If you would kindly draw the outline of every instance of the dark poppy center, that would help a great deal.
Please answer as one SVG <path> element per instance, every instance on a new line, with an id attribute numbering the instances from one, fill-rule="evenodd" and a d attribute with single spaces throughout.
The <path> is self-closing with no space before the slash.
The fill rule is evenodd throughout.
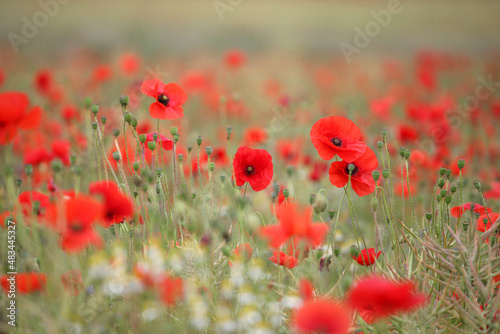
<path id="1" fill-rule="evenodd" d="M 77 222 L 73 222 L 73 223 L 69 225 L 69 227 L 72 231 L 77 232 L 81 231 L 82 229 L 83 231 L 83 225 Z"/>
<path id="2" fill-rule="evenodd" d="M 158 95 L 157 101 L 165 106 L 167 106 L 169 102 L 169 97 L 162 93 Z"/>
<path id="3" fill-rule="evenodd" d="M 331 139 L 331 141 L 335 146 L 340 147 L 342 146 L 342 139 L 338 138 L 339 137 L 335 137 Z"/>
<path id="4" fill-rule="evenodd" d="M 357 174 L 358 172 L 358 167 L 351 163 L 352 164 L 348 164 L 345 168 L 345 172 L 348 176 L 349 174 L 350 173 L 351 173 L 351 176 L 353 176 Z M 350 168 L 353 170 L 350 172 L 349 168 L 349 167 L 350 166 L 354 166 Z"/>
<path id="5" fill-rule="evenodd" d="M 255 167 L 251 165 L 246 165 L 244 169 L 244 173 L 248 176 L 250 176 L 255 175 L 256 171 L 255 173 Z"/>

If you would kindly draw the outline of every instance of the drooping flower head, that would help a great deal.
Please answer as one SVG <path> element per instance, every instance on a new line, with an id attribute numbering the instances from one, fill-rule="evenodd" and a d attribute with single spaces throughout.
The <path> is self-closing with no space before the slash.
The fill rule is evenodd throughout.
<path id="1" fill-rule="evenodd" d="M 349 173 L 351 173 L 351 181 L 352 189 L 360 196 L 364 196 L 372 193 L 375 189 L 375 182 L 372 176 L 372 171 L 378 167 L 378 161 L 375 154 L 371 149 L 367 147 L 363 155 L 349 163 L 345 161 L 333 162 L 329 170 L 329 175 L 331 183 L 335 186 L 340 188 L 345 186 L 349 180 Z"/>
<path id="2" fill-rule="evenodd" d="M 248 182 L 254 191 L 260 191 L 266 188 L 271 182 L 273 175 L 273 168 L 272 157 L 266 150 L 260 149 L 254 149 L 243 146 L 238 148 L 233 163 L 235 181 L 237 186 L 241 186 Z"/>
<path id="3" fill-rule="evenodd" d="M 410 281 L 404 282 L 396 282 L 382 277 L 374 276 L 364 277 L 354 285 L 348 295 L 347 300 L 350 305 L 359 312 L 360 316 L 368 323 L 373 323 L 381 319 L 403 312 L 410 312 L 424 305 L 428 298 L 422 294 L 417 292 L 414 284 Z"/>
<path id="4" fill-rule="evenodd" d="M 182 105 L 187 101 L 187 95 L 181 87 L 175 83 L 163 84 L 159 79 L 153 79 L 144 81 L 141 88 L 142 93 L 148 96 L 155 98 L 156 102 L 152 103 L 149 107 L 150 114 L 153 118 L 160 119 L 170 119 L 168 120 L 177 119 L 183 117 L 183 110 Z"/>
<path id="5" fill-rule="evenodd" d="M 332 117 L 323 118 L 317 121 L 313 126 L 310 133 L 311 140 L 321 158 L 325 160 L 331 160 L 336 154 L 346 162 L 351 162 L 359 158 L 365 152 L 367 145 L 361 141 L 361 133 L 357 126 L 350 120 L 340 116 L 330 116 Z"/>

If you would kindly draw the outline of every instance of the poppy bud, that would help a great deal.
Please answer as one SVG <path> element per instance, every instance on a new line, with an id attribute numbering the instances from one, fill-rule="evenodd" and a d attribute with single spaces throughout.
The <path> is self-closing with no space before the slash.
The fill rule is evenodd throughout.
<path id="1" fill-rule="evenodd" d="M 172 136 L 176 135 L 178 132 L 178 128 L 176 126 L 172 126 L 170 129 L 170 132 Z"/>
<path id="2" fill-rule="evenodd" d="M 113 130 L 113 135 L 116 137 L 118 137 L 120 133 L 120 129 L 116 129 L 118 128 L 114 129 Z"/>
<path id="3" fill-rule="evenodd" d="M 147 138 L 145 134 L 141 134 L 140 136 L 139 134 L 139 141 L 143 144 L 146 142 Z"/>
<path id="4" fill-rule="evenodd" d="M 383 137 L 385 138 L 387 134 L 387 129 L 383 129 L 381 133 L 382 133 Z"/>
<path id="5" fill-rule="evenodd" d="M 220 178 L 221 182 L 225 182 L 226 178 L 226 176 L 227 175 L 224 174 L 220 175 Z"/>
<path id="6" fill-rule="evenodd" d="M 408 160 L 411 154 L 410 150 L 406 149 L 404 153 L 404 155 L 405 159 L 406 159 Z"/>
<path id="7" fill-rule="evenodd" d="M 446 196 L 445 194 L 445 202 L 448 204 L 450 204 L 452 200 L 452 198 L 451 194 L 447 194 Z"/>
<path id="8" fill-rule="evenodd" d="M 112 154 L 114 160 L 117 162 L 120 160 L 120 152 L 116 151 L 115 150 Z"/>
<path id="9" fill-rule="evenodd" d="M 138 122 L 136 118 L 134 117 L 133 117 L 130 124 L 132 125 L 132 127 L 136 128 L 138 124 Z"/>
<path id="10" fill-rule="evenodd" d="M 441 188 L 440 194 L 443 198 L 447 193 L 447 190 L 443 188 L 442 190 Z"/>
<path id="11" fill-rule="evenodd" d="M 370 204 L 371 206 L 372 211 L 375 212 L 377 211 L 379 205 L 379 201 L 377 197 L 375 195 L 372 199 Z"/>
<path id="12" fill-rule="evenodd" d="M 316 200 L 316 194 L 312 193 L 310 196 L 309 201 L 312 206 L 315 202 Z"/>
<path id="13" fill-rule="evenodd" d="M 99 109 L 98 105 L 96 104 L 92 104 L 91 106 L 91 110 L 94 115 L 96 115 L 98 113 Z"/>
<path id="14" fill-rule="evenodd" d="M 373 180 L 377 182 L 379 180 L 380 176 L 380 171 L 376 170 L 373 170 L 372 173 L 372 178 L 375 179 Z"/>
<path id="15" fill-rule="evenodd" d="M 382 174 L 384 178 L 385 179 L 389 178 L 390 174 L 390 173 L 389 169 L 383 169 L 382 172 Z"/>
<path id="16" fill-rule="evenodd" d="M 142 179 L 139 177 L 141 176 L 135 175 L 133 181 L 133 182 L 136 187 L 140 187 L 142 183 Z"/>
<path id="17" fill-rule="evenodd" d="M 335 213 L 337 213 L 333 210 L 329 210 L 328 213 L 330 219 L 333 219 L 335 217 Z"/>
<path id="18" fill-rule="evenodd" d="M 403 147 L 402 146 L 399 150 L 399 154 L 403 159 L 405 155 L 405 150 L 407 150 Z"/>
<path id="19" fill-rule="evenodd" d="M 214 171 L 215 167 L 215 163 L 214 162 L 210 162 L 208 166 L 209 170 L 210 171 Z"/>
<path id="20" fill-rule="evenodd" d="M 383 147 L 383 142 L 381 141 L 377 141 L 377 145 L 378 149 L 382 149 Z"/>
<path id="21" fill-rule="evenodd" d="M 488 218 L 486 217 L 484 218 L 483 219 L 483 223 L 485 226 L 486 228 L 488 223 Z"/>
<path id="22" fill-rule="evenodd" d="M 157 141 L 158 135 L 157 133 L 153 133 L 153 140 L 156 141 Z"/>
<path id="23" fill-rule="evenodd" d="M 439 193 L 436 199 L 439 204 L 442 199 L 442 197 Z"/>
<path id="24" fill-rule="evenodd" d="M 161 168 L 157 168 L 156 170 L 157 174 L 157 177 L 161 177 L 162 173 L 162 169 Z"/>
<path id="25" fill-rule="evenodd" d="M 178 155 L 178 160 L 181 162 L 183 162 L 183 154 L 181 153 L 179 154 Z"/>
<path id="26" fill-rule="evenodd" d="M 440 179 L 438 182 L 438 187 L 443 188 L 445 184 L 445 180 L 444 179 Z"/>
<path id="27" fill-rule="evenodd" d="M 231 253 L 229 247 L 226 246 L 222 248 L 222 252 L 224 256 L 229 257 Z"/>
<path id="28" fill-rule="evenodd" d="M 19 189 L 20 188 L 23 182 L 23 180 L 19 178 L 17 179 L 16 180 L 16 185 Z"/>
<path id="29" fill-rule="evenodd" d="M 73 154 L 71 155 L 70 156 L 70 161 L 71 165 L 74 165 L 76 162 L 76 158 L 78 157 L 74 154 Z"/>
<path id="30" fill-rule="evenodd" d="M 25 173 L 27 176 L 31 176 L 33 172 L 33 166 L 30 164 L 26 164 L 25 167 Z"/>
<path id="31" fill-rule="evenodd" d="M 143 192 L 147 192 L 148 188 L 148 185 L 145 183 L 143 183 L 142 186 L 142 190 Z"/>
<path id="32" fill-rule="evenodd" d="M 207 155 L 210 156 L 211 156 L 211 155 L 213 151 L 213 150 L 211 146 L 207 146 L 205 150 Z"/>
<path id="33" fill-rule="evenodd" d="M 154 151 L 156 148 L 156 143 L 153 141 L 151 141 L 147 143 L 148 148 L 152 151 Z"/>
<path id="34" fill-rule="evenodd" d="M 358 256 L 360 252 L 358 247 L 355 246 L 351 246 L 350 250 L 350 254 L 352 257 L 356 257 Z"/>
<path id="35" fill-rule="evenodd" d="M 127 107 L 129 103 L 129 96 L 125 95 L 119 98 L 119 101 L 122 107 Z"/>
<path id="36" fill-rule="evenodd" d="M 86 97 L 85 99 L 84 97 L 83 104 L 85 108 L 87 108 L 91 107 L 92 103 L 92 101 L 90 97 Z"/>
<path id="37" fill-rule="evenodd" d="M 445 167 L 441 167 L 439 171 L 440 176 L 443 176 L 445 174 L 446 170 L 446 168 Z"/>
<path id="38" fill-rule="evenodd" d="M 451 170 L 449 169 L 447 169 L 445 173 L 445 174 L 447 177 L 448 179 L 451 175 Z"/>
<path id="39" fill-rule="evenodd" d="M 173 136 L 174 142 L 177 143 L 180 137 L 179 134 L 177 134 Z"/>
<path id="40" fill-rule="evenodd" d="M 465 164 L 465 163 L 464 159 L 459 159 L 457 163 L 457 165 L 460 170 L 464 168 Z"/>
<path id="41" fill-rule="evenodd" d="M 202 137 L 200 136 L 198 136 L 196 140 L 197 145 L 200 146 L 201 146 L 202 142 Z"/>
<path id="42" fill-rule="evenodd" d="M 92 122 L 92 124 L 91 124 L 93 129 L 96 130 L 97 128 L 97 123 L 96 122 Z"/>
<path id="43" fill-rule="evenodd" d="M 187 149 L 189 154 L 192 150 L 192 146 L 188 146 Z"/>
<path id="44" fill-rule="evenodd" d="M 101 118 L 101 122 L 104 126 L 106 124 L 107 118 L 106 116 L 102 116 Z"/>
<path id="45" fill-rule="evenodd" d="M 138 161 L 135 162 L 132 164 L 134 171 L 138 171 L 140 167 L 140 162 L 136 162 Z"/>
<path id="46" fill-rule="evenodd" d="M 156 194 L 159 195 L 161 192 L 160 184 L 158 182 L 155 187 Z"/>
<path id="47" fill-rule="evenodd" d="M 479 181 L 477 180 L 476 179 L 473 183 L 475 187 L 477 190 L 481 190 L 481 185 Z"/>
<path id="48" fill-rule="evenodd" d="M 463 222 L 463 225 L 464 231 L 467 231 L 468 228 L 470 223 L 468 219 L 467 220 Z"/>
<path id="49" fill-rule="evenodd" d="M 450 190 L 452 194 L 456 192 L 457 188 L 456 185 L 452 185 L 450 188 Z"/>
<path id="50" fill-rule="evenodd" d="M 125 112 L 124 119 L 125 121 L 130 124 L 130 123 L 132 119 L 132 114 L 128 112 L 126 114 Z"/>
<path id="51" fill-rule="evenodd" d="M 431 212 L 427 212 L 425 215 L 426 218 L 429 222 L 432 218 L 432 213 Z"/>
<path id="52" fill-rule="evenodd" d="M 52 170 L 56 173 L 60 172 L 62 170 L 63 166 L 62 161 L 58 159 L 54 159 L 53 161 L 52 159 L 51 166 Z"/>
<path id="53" fill-rule="evenodd" d="M 285 198 L 288 198 L 290 193 L 288 188 L 284 188 L 286 189 L 283 189 L 283 194 Z"/>
<path id="54" fill-rule="evenodd" d="M 227 138 L 230 139 L 230 135 L 232 134 L 232 126 L 227 126 L 226 130 L 227 134 Z"/>
<path id="55" fill-rule="evenodd" d="M 317 198 L 313 206 L 315 212 L 318 214 L 325 211 L 327 208 L 328 204 L 327 200 L 324 195 L 319 194 L 321 195 L 318 197 Z"/>
<path id="56" fill-rule="evenodd" d="M 287 172 L 287 176 L 290 177 L 292 176 L 294 171 L 294 167 L 292 166 L 288 166 L 286 172 Z"/>

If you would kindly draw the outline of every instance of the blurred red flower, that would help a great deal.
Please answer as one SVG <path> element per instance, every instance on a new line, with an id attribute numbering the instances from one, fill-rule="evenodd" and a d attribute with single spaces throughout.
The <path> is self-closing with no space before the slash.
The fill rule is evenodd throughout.
<path id="1" fill-rule="evenodd" d="M 163 84 L 159 79 L 153 79 L 144 81 L 141 88 L 142 93 L 148 96 L 155 98 L 156 102 L 152 103 L 149 107 L 150 114 L 153 118 L 162 119 L 170 119 L 168 120 L 177 119 L 183 117 L 183 110 L 182 105 L 187 101 L 187 95 L 181 87 L 175 83 Z"/>
<path id="2" fill-rule="evenodd" d="M 279 224 L 263 227 L 261 230 L 261 234 L 264 238 L 268 239 L 272 248 L 276 248 L 281 246 L 290 238 L 296 237 L 298 242 L 305 241 L 307 245 L 316 247 L 322 244 L 328 230 L 328 226 L 323 223 L 311 223 L 312 211 L 312 207 L 306 207 L 300 208 L 296 203 L 285 203 L 276 209 L 276 214 Z"/>
<path id="3" fill-rule="evenodd" d="M 28 192 L 30 191 L 25 191 L 18 196 L 18 200 L 21 206 L 23 214 L 26 216 L 30 215 L 36 207 L 36 213 L 38 216 L 42 216 L 50 201 L 48 196 L 44 194 L 34 191 Z"/>
<path id="4" fill-rule="evenodd" d="M 354 259 L 361 265 L 365 266 L 369 266 L 375 263 L 376 259 L 380 256 L 381 252 L 376 253 L 374 248 L 370 248 L 368 249 L 363 249 L 357 257 L 353 256 L 353 260 Z"/>
<path id="5" fill-rule="evenodd" d="M 244 138 L 243 141 L 245 145 L 252 147 L 265 143 L 268 138 L 268 134 L 266 130 L 258 127 L 249 127 L 251 128 L 247 128 L 244 134 Z"/>
<path id="6" fill-rule="evenodd" d="M 461 205 L 460 206 L 456 206 L 451 208 L 450 213 L 453 217 L 460 217 L 465 212 L 463 211 L 468 211 L 472 209 L 473 208 L 475 213 L 478 213 L 479 215 L 483 215 L 487 213 L 492 212 L 492 209 L 488 208 L 487 208 L 477 203 L 469 202 L 463 204 L 463 209 Z"/>
<path id="7" fill-rule="evenodd" d="M 360 316 L 368 323 L 371 324 L 383 318 L 394 315 L 401 312 L 410 312 L 425 304 L 427 297 L 417 292 L 415 286 L 412 282 L 397 282 L 376 276 L 370 276 L 363 278 L 354 285 L 348 295 L 347 300 L 350 305 L 359 312 Z"/>
<path id="8" fill-rule="evenodd" d="M 314 333 L 343 334 L 349 333 L 349 329 L 351 326 L 351 318 L 349 312 L 337 302 L 330 300 L 319 300 L 307 302 L 299 309 L 293 315 L 292 325 L 295 330 L 300 333 Z"/>
<path id="9" fill-rule="evenodd" d="M 359 158 L 366 151 L 367 145 L 361 141 L 361 133 L 357 126 L 350 120 L 339 116 L 330 116 L 332 117 L 323 118 L 317 121 L 313 126 L 310 133 L 311 140 L 321 158 L 325 160 L 331 160 L 336 154 L 346 162 L 351 162 Z"/>
<path id="10" fill-rule="evenodd" d="M 269 260 L 279 265 L 284 266 L 290 269 L 291 269 L 297 266 L 299 262 L 294 256 L 290 256 L 285 253 L 286 252 L 280 251 L 273 251 L 273 256 L 269 257 Z"/>
<path id="11" fill-rule="evenodd" d="M 159 286 L 159 291 L 160 299 L 166 304 L 170 306 L 174 304 L 183 298 L 184 293 L 183 280 L 180 278 L 168 277 L 167 275 L 162 281 Z"/>
<path id="12" fill-rule="evenodd" d="M 490 229 L 491 227 L 496 221 L 500 216 L 500 213 L 492 213 L 486 214 L 486 213 L 482 215 L 477 219 L 477 230 L 481 232 L 485 232 L 485 231 Z M 484 223 L 485 221 L 486 219 L 486 224 Z"/>
<path id="13" fill-rule="evenodd" d="M 27 273 L 20 273 L 12 275 L 2 275 L 0 278 L 0 282 L 4 291 L 8 294 L 10 290 L 11 283 L 10 279 L 15 276 L 15 280 L 12 281 L 16 283 L 15 284 L 17 293 L 24 294 L 31 293 L 43 290 L 45 286 L 46 282 L 46 278 L 45 274 L 36 272 L 31 272 Z"/>
<path id="14" fill-rule="evenodd" d="M 352 189 L 360 196 L 364 196 L 372 193 L 375 189 L 375 182 L 372 176 L 372 171 L 378 167 L 378 161 L 374 152 L 369 148 L 367 147 L 363 155 L 357 159 L 349 163 L 345 161 L 333 162 L 329 170 L 329 176 L 332 184 L 337 187 L 343 187 L 348 183 L 349 177 L 349 166 L 354 169 L 351 172 L 351 181 Z"/>
<path id="15" fill-rule="evenodd" d="M 236 49 L 231 49 L 233 50 L 229 50 L 225 53 L 224 60 L 227 66 L 234 69 L 238 68 L 244 65 L 246 61 L 246 56 L 244 52 L 240 50 Z"/>
<path id="16" fill-rule="evenodd" d="M 160 134 L 158 137 L 157 133 L 148 133 L 150 134 L 146 134 L 146 141 L 143 145 L 145 150 L 146 148 L 147 150 L 147 143 L 153 141 L 154 141 L 154 136 L 157 135 L 156 143 L 161 145 L 164 150 L 168 151 L 173 149 L 173 141 L 162 135 Z"/>
<path id="17" fill-rule="evenodd" d="M 238 148 L 233 162 L 234 174 L 237 186 L 241 186 L 248 182 L 254 191 L 260 191 L 266 188 L 271 182 L 273 175 L 273 168 L 272 157 L 266 150 L 260 149 L 254 149 L 243 146 Z"/>
<path id="18" fill-rule="evenodd" d="M 120 191 L 119 186 L 110 181 L 106 182 L 94 182 L 89 185 L 89 194 L 99 194 L 103 196 L 104 200 L 104 226 L 109 227 L 115 223 L 121 223 L 125 219 L 131 217 L 133 214 L 133 204 L 131 199 Z"/>
<path id="19" fill-rule="evenodd" d="M 0 145 L 2 145 L 10 142 L 17 133 L 18 129 L 31 129 L 35 128 L 39 125 L 42 113 L 41 108 L 37 106 L 32 108 L 31 110 L 28 110 L 29 104 L 29 99 L 24 93 L 16 92 L 4 92 L 0 94 Z"/>

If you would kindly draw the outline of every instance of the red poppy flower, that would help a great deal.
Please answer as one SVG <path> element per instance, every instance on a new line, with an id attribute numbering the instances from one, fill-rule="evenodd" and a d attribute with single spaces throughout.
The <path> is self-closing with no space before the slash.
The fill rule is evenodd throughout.
<path id="1" fill-rule="evenodd" d="M 333 162 L 329 170 L 329 176 L 332 184 L 337 187 L 343 187 L 349 182 L 349 165 L 353 168 L 351 172 L 351 184 L 354 191 L 360 196 L 364 196 L 372 193 L 375 189 L 375 182 L 372 176 L 372 171 L 378 167 L 378 161 L 374 152 L 369 148 L 367 147 L 363 155 L 357 159 L 349 163 L 345 161 Z"/>
<path id="2" fill-rule="evenodd" d="M 471 210 L 473 207 L 475 213 L 479 213 L 479 215 L 483 215 L 487 213 L 492 212 L 492 209 L 488 208 L 487 208 L 477 203 L 469 202 L 463 204 L 463 209 L 462 206 L 456 206 L 452 208 L 451 207 L 450 214 L 454 217 L 461 217 L 464 212 L 464 210 L 467 211 Z"/>
<path id="3" fill-rule="evenodd" d="M 322 244 L 328 230 L 328 226 L 323 223 L 311 223 L 312 211 L 311 207 L 298 208 L 300 207 L 294 203 L 286 203 L 276 209 L 276 214 L 279 224 L 265 227 L 261 229 L 261 235 L 270 241 L 270 247 L 275 248 L 282 246 L 288 239 L 295 237 L 298 242 L 305 241 L 307 245 L 316 247 Z"/>
<path id="4" fill-rule="evenodd" d="M 120 57 L 120 61 L 119 61 L 122 72 L 127 75 L 132 75 L 136 73 L 139 69 L 140 64 L 141 62 L 140 58 L 136 55 L 132 53 L 125 53 Z"/>
<path id="5" fill-rule="evenodd" d="M 496 221 L 500 216 L 500 213 L 489 213 L 488 215 L 486 214 L 481 215 L 477 220 L 477 230 L 481 232 L 485 232 L 485 231 L 490 229 L 491 227 Z M 484 223 L 485 219 L 488 220 L 486 224 Z M 488 218 L 489 215 L 489 220 Z"/>
<path id="6" fill-rule="evenodd" d="M 150 114 L 153 118 L 162 119 L 170 119 L 168 120 L 177 119 L 183 117 L 183 110 L 182 105 L 187 101 L 187 95 L 181 87 L 175 83 L 163 84 L 159 79 L 153 79 L 144 81 L 141 88 L 142 93 L 148 96 L 155 98 L 156 102 L 152 103 L 149 108 Z"/>
<path id="7" fill-rule="evenodd" d="M 330 116 L 332 117 L 323 118 L 317 121 L 313 126 L 310 133 L 311 140 L 321 158 L 325 160 L 331 160 L 336 154 L 346 162 L 351 162 L 359 158 L 366 150 L 367 145 L 361 141 L 361 133 L 357 126 L 350 120 L 339 116 Z"/>
<path id="8" fill-rule="evenodd" d="M 34 79 L 34 85 L 36 90 L 42 95 L 47 95 L 52 91 L 54 84 L 53 76 L 51 71 L 47 69 L 40 69 L 40 70 L 36 72 Z"/>
<path id="9" fill-rule="evenodd" d="M 90 245 L 101 246 L 103 242 L 101 238 L 93 229 L 93 223 L 102 219 L 103 207 L 100 203 L 89 197 L 83 196 L 77 196 L 77 197 L 66 199 L 64 203 L 64 210 L 59 210 L 60 203 L 55 203 L 47 208 L 46 218 L 49 225 L 59 231 L 62 237 L 61 242 L 62 249 L 69 253 L 73 253 L 81 251 Z"/>
<path id="10" fill-rule="evenodd" d="M 500 198 L 500 182 L 493 182 L 492 185 L 492 189 L 484 193 L 485 198 L 498 199 Z"/>
<path id="11" fill-rule="evenodd" d="M 238 148 L 233 163 L 235 178 L 237 186 L 241 186 L 248 182 L 254 191 L 260 191 L 266 188 L 271 182 L 273 175 L 273 168 L 272 157 L 266 150 L 260 149 L 253 149 L 243 146 Z"/>
<path id="12" fill-rule="evenodd" d="M 183 298 L 184 293 L 183 282 L 181 278 L 165 277 L 160 284 L 159 288 L 159 292 L 160 298 L 164 303 L 170 306 L 174 304 Z"/>
<path id="13" fill-rule="evenodd" d="M 268 137 L 268 135 L 267 131 L 261 128 L 257 127 L 249 127 L 251 128 L 247 128 L 244 134 L 244 138 L 243 140 L 245 145 L 253 147 L 254 146 L 259 145 L 265 143 Z"/>
<path id="14" fill-rule="evenodd" d="M 239 245 L 233 250 L 233 252 L 234 256 L 238 258 L 250 259 L 251 255 L 252 255 L 253 251 L 252 247 L 247 243 L 243 243 Z"/>
<path id="15" fill-rule="evenodd" d="M 227 66 L 234 69 L 241 67 L 246 61 L 246 56 L 244 52 L 240 50 L 236 49 L 232 49 L 234 50 L 228 50 L 225 55 L 224 59 Z"/>
<path id="16" fill-rule="evenodd" d="M 12 275 L 2 275 L 0 278 L 0 282 L 5 293 L 8 294 L 11 289 L 11 285 L 14 284 L 16 288 L 15 289 L 16 293 L 24 294 L 31 293 L 43 290 L 45 286 L 46 282 L 46 278 L 45 274 L 41 273 L 33 272 L 27 273 L 20 273 Z"/>
<path id="17" fill-rule="evenodd" d="M 25 191 L 18 196 L 18 200 L 21 205 L 22 209 L 24 215 L 29 215 L 33 210 L 36 206 L 38 216 L 42 216 L 50 201 L 48 196 L 44 194 L 35 191 L 29 192 L 30 191 Z"/>
<path id="18" fill-rule="evenodd" d="M 118 186 L 112 182 L 95 182 L 90 184 L 89 189 L 90 194 L 99 194 L 103 196 L 105 201 L 104 210 L 105 227 L 109 227 L 115 223 L 119 223 L 133 215 L 133 204 L 130 198 L 121 192 Z"/>
<path id="19" fill-rule="evenodd" d="M 402 312 L 409 312 L 424 305 L 427 299 L 424 295 L 417 292 L 412 282 L 396 282 L 380 277 L 374 276 L 370 276 L 362 279 L 356 283 L 349 293 L 347 299 L 350 305 L 359 312 L 360 316 L 368 323 L 373 323 L 383 318 Z"/>
<path id="20" fill-rule="evenodd" d="M 110 66 L 105 64 L 103 64 L 96 67 L 93 72 L 93 78 L 94 82 L 98 83 L 110 80 L 112 76 L 112 70 Z"/>
<path id="21" fill-rule="evenodd" d="M 168 151 L 173 149 L 173 141 L 164 136 L 160 134 L 161 135 L 157 136 L 156 143 L 161 145 L 164 150 Z M 147 148 L 147 143 L 153 141 L 154 141 L 154 136 L 158 134 L 156 133 L 148 133 L 150 134 L 146 134 L 146 141 L 143 145 L 146 150 Z"/>
<path id="22" fill-rule="evenodd" d="M 6 228 L 9 224 L 9 221 L 12 221 L 13 223 L 13 219 L 10 211 L 6 211 L 1 213 L 0 214 L 0 224 L 2 228 Z"/>
<path id="23" fill-rule="evenodd" d="M 312 300 L 313 298 L 314 292 L 314 288 L 312 284 L 309 280 L 305 279 L 301 279 L 299 283 L 299 294 L 304 301 L 307 302 Z"/>
<path id="24" fill-rule="evenodd" d="M 41 111 L 40 107 L 35 107 L 28 111 L 29 103 L 29 99 L 24 93 L 16 92 L 5 92 L 0 94 L 0 145 L 10 142 L 16 134 L 18 129 L 33 129 L 39 125 L 41 117 Z"/>
<path id="25" fill-rule="evenodd" d="M 349 333 L 349 329 L 351 326 L 351 318 L 349 313 L 345 308 L 341 307 L 339 303 L 331 300 L 319 300 L 317 301 L 306 302 L 301 308 L 297 310 L 293 316 L 292 325 L 297 332 L 302 333 L 314 333 L 343 334 Z"/>
<path id="26" fill-rule="evenodd" d="M 374 248 L 371 248 L 367 249 L 363 249 L 357 257 L 353 256 L 353 260 L 354 258 L 360 265 L 369 266 L 375 263 L 376 259 L 380 256 L 381 252 L 376 253 Z"/>
<path id="27" fill-rule="evenodd" d="M 299 262 L 294 256 L 290 256 L 285 253 L 286 252 L 280 251 L 273 251 L 273 256 L 269 257 L 269 260 L 279 265 L 284 266 L 290 269 L 291 269 L 297 266 Z"/>

